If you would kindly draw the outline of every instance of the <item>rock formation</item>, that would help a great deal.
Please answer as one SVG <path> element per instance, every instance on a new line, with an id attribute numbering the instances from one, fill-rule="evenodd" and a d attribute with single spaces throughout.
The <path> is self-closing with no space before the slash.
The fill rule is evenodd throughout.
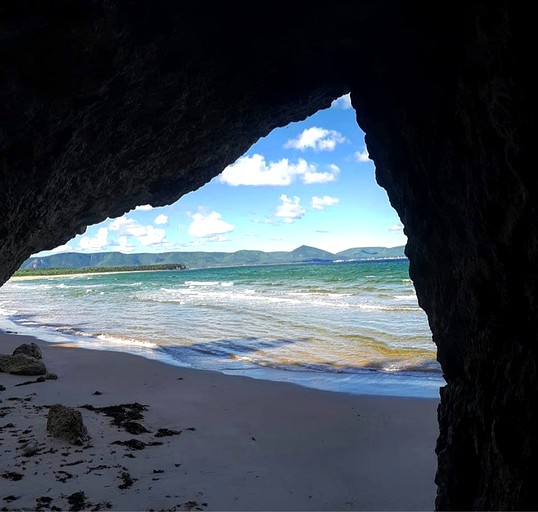
<path id="1" fill-rule="evenodd" d="M 81 445 L 90 439 L 86 428 L 84 424 L 81 412 L 75 409 L 59 404 L 54 404 L 49 410 L 46 427 L 47 431 L 54 437 L 65 440 L 72 444 Z"/>
<path id="2" fill-rule="evenodd" d="M 34 375 L 45 375 L 47 372 L 45 364 L 41 360 L 23 353 L 18 353 L 11 355 L 4 355 L 0 354 L 0 372 L 10 373 L 16 375 L 23 375 L 27 376 Z"/>
<path id="3" fill-rule="evenodd" d="M 29 344 L 22 344 L 14 349 L 13 355 L 18 354 L 24 354 L 35 358 L 36 359 L 42 359 L 42 353 L 40 347 L 36 343 L 32 342 Z"/>
<path id="4" fill-rule="evenodd" d="M 531 136 L 536 133 L 535 78 L 530 77 L 531 16 L 515 3 L 439 3 L 355 0 L 320 4 L 297 2 L 257 4 L 237 2 L 160 2 L 101 0 L 4 2 L 1 7 L 0 86 L 2 90 L 0 140 L 0 284 L 32 253 L 61 245 L 93 223 L 120 215 L 139 204 L 166 205 L 209 181 L 273 128 L 306 118 L 349 90 L 378 178 L 400 216 L 409 240 L 406 251 L 420 304 L 427 313 L 446 381 L 439 413 L 437 509 L 538 509 L 530 470 L 538 451 L 538 390 L 536 333 L 538 322 L 538 181 L 529 163 Z"/>

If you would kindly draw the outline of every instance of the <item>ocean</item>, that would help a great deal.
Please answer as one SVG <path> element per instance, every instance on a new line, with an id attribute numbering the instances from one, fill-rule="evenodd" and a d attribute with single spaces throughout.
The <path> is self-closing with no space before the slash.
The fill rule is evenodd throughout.
<path id="1" fill-rule="evenodd" d="M 424 311 L 419 307 L 406 259 L 399 260 L 277 265 L 93 274 L 28 278 L 13 278 L 0 288 L 0 330 L 33 335 L 53 343 L 68 343 L 91 349 L 125 351 L 174 365 L 270 380 L 285 381 L 334 392 L 439 398 L 439 388 L 445 384 L 436 357 L 436 350 Z"/>

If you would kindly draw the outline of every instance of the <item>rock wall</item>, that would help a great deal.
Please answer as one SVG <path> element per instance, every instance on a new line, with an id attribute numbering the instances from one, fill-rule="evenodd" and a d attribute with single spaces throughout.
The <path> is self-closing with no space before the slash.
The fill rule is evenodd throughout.
<path id="1" fill-rule="evenodd" d="M 140 204 L 166 205 L 206 183 L 273 128 L 306 118 L 349 90 L 380 182 L 405 225 L 410 271 L 421 304 L 428 316 L 447 384 L 440 396 L 436 508 L 441 510 L 498 509 L 538 509 L 530 474 L 538 443 L 536 358 L 538 257 L 536 180 L 526 157 L 536 128 L 535 82 L 526 71 L 530 18 L 507 3 L 431 5 L 422 2 L 344 1 L 318 6 L 309 2 L 227 3 L 123 0 L 39 0 L 0 5 L 0 120 L 0 283 L 4 282 L 31 253 L 61 245 L 91 224 L 120 215 Z"/>
<path id="2" fill-rule="evenodd" d="M 404 60 L 371 82 L 356 84 L 351 92 L 360 124 L 366 132 L 369 151 L 375 161 L 378 182 L 387 189 L 392 203 L 399 213 L 409 240 L 405 250 L 410 260 L 410 271 L 422 309 L 426 310 L 447 385 L 441 392 L 441 404 L 438 411 L 440 430 L 436 451 L 438 456 L 436 507 L 440 510 L 536 510 L 538 506 L 531 471 L 537 452 L 537 307 L 538 249 L 537 228 L 538 182 L 523 155 L 536 128 L 536 109 L 530 93 L 533 84 L 526 76 L 525 48 L 527 32 L 522 14 L 504 7 L 472 7 L 454 27 L 458 31 L 433 34 L 427 46 L 418 41 L 414 61 Z"/>
<path id="3" fill-rule="evenodd" d="M 309 116 L 349 89 L 340 71 L 355 42 L 339 39 L 339 30 L 349 33 L 358 13 L 344 2 L 334 13 L 340 21 L 335 26 L 326 23 L 321 10 L 304 9 L 304 5 L 275 4 L 264 12 L 238 3 L 207 2 L 143 1 L 38 0 L 25 2 L 4 2 L 0 7 L 0 81 L 2 93 L 0 112 L 0 178 L 1 182 L 0 217 L 0 283 L 4 281 L 31 253 L 61 245 L 91 224 L 120 215 L 140 204 L 164 205 L 203 185 L 274 128 Z M 327 49 L 330 39 L 336 44 Z"/>

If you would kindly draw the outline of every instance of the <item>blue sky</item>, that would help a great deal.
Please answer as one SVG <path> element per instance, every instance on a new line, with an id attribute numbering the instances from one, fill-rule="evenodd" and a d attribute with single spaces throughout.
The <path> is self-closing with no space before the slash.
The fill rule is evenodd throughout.
<path id="1" fill-rule="evenodd" d="M 277 129 L 258 141 L 248 152 L 202 188 L 188 194 L 170 206 L 153 208 L 149 205 L 141 205 L 122 216 L 90 227 L 63 246 L 38 254 L 45 255 L 61 252 L 87 252 L 120 251 L 125 253 L 179 251 L 221 251 L 230 252 L 243 249 L 254 249 L 267 251 L 292 250 L 303 244 L 334 252 L 354 247 L 405 245 L 406 241 L 398 215 L 389 203 L 386 193 L 376 182 L 374 164 L 369 160 L 363 133 L 357 125 L 354 111 L 347 95 L 334 101 L 330 108 L 320 111 L 306 120 Z"/>

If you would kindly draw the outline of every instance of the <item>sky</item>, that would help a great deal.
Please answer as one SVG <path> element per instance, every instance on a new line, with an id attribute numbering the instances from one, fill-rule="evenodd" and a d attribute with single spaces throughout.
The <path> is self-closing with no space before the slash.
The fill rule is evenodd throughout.
<path id="1" fill-rule="evenodd" d="M 63 252 L 93 252 L 116 251 L 127 253 L 182 251 L 218 251 L 231 252 L 247 249 L 269 251 L 290 251 L 302 245 L 308 245 L 334 253 L 354 247 L 392 247 L 407 244 L 397 212 L 390 205 L 386 192 L 375 182 L 375 165 L 369 158 L 362 131 L 358 127 L 348 94 L 334 101 L 328 109 L 321 110 L 305 120 L 276 129 L 253 145 L 248 152 L 223 170 L 221 174 L 199 189 L 185 195 L 170 206 L 154 208 L 150 205 L 140 205 L 121 217 L 109 219 L 87 228 L 86 232 L 54 250 L 40 252 L 40 256 Z"/>

